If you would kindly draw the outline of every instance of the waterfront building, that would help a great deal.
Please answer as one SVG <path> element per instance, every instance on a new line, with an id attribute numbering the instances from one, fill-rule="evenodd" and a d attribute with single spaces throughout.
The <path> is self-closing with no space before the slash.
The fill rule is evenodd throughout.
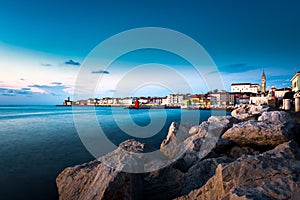
<path id="1" fill-rule="evenodd" d="M 180 106 L 182 104 L 184 99 L 185 99 L 185 95 L 181 94 L 169 94 L 167 97 L 166 103 L 168 103 L 165 105 Z"/>
<path id="2" fill-rule="evenodd" d="M 167 95 L 165 98 L 164 96 L 161 100 L 161 105 L 167 105 L 168 103 Z"/>
<path id="3" fill-rule="evenodd" d="M 120 98 L 114 98 L 112 99 L 113 103 L 111 104 L 116 104 L 114 105 L 119 104 L 120 100 Z"/>
<path id="4" fill-rule="evenodd" d="M 235 105 L 234 104 L 234 95 L 227 92 L 220 92 L 216 93 L 210 94 L 211 98 L 210 99 L 210 105 L 221 106 Z"/>
<path id="5" fill-rule="evenodd" d="M 70 97 L 68 97 L 67 100 L 64 100 L 63 105 L 66 106 L 72 106 L 73 103 L 70 99 Z"/>
<path id="6" fill-rule="evenodd" d="M 267 96 L 262 96 L 250 97 L 250 102 L 248 103 L 253 104 L 259 105 L 264 104 L 268 104 L 268 105 L 273 107 L 277 105 L 278 106 L 283 104 L 283 98 L 287 92 L 291 92 L 291 88 L 285 88 L 277 89 L 273 86 L 274 87 L 271 87 Z"/>
<path id="7" fill-rule="evenodd" d="M 231 86 L 231 93 L 235 93 L 235 94 L 239 93 L 244 94 L 248 94 L 249 96 L 253 96 L 250 94 L 260 94 L 258 93 L 265 94 L 266 92 L 266 76 L 264 70 L 263 70 L 261 78 L 261 88 L 259 84 L 255 83 L 232 83 Z"/>
<path id="8" fill-rule="evenodd" d="M 253 96 L 255 97 L 250 97 L 249 102 L 251 104 L 259 105 L 268 104 L 268 98 L 263 96 Z"/>
<path id="9" fill-rule="evenodd" d="M 275 97 L 282 100 L 284 96 L 287 92 L 291 92 L 293 90 L 290 88 L 282 88 L 280 89 L 275 89 Z"/>
<path id="10" fill-rule="evenodd" d="M 95 98 L 89 98 L 87 101 L 87 105 L 91 106 L 99 104 L 99 99 Z"/>
<path id="11" fill-rule="evenodd" d="M 75 102 L 75 105 L 79 105 L 82 106 L 87 105 L 87 100 L 79 100 Z"/>
<path id="12" fill-rule="evenodd" d="M 187 94 L 185 99 L 181 102 L 185 105 L 188 106 L 192 106 L 192 107 L 196 106 L 203 105 L 203 103 L 202 96 L 200 94 L 196 94 L 192 95 L 191 94 Z"/>
<path id="13" fill-rule="evenodd" d="M 162 103 L 162 99 L 164 98 L 160 97 L 152 97 L 154 98 L 150 98 L 149 103 L 151 103 L 155 105 L 161 105 Z"/>
<path id="14" fill-rule="evenodd" d="M 113 99 L 109 97 L 104 97 L 106 98 L 102 98 L 99 102 L 99 104 L 113 104 L 114 100 Z"/>
<path id="15" fill-rule="evenodd" d="M 250 101 L 250 96 L 246 94 L 238 93 L 234 93 L 235 104 L 248 104 Z M 254 96 L 256 96 L 255 94 Z"/>
<path id="16" fill-rule="evenodd" d="M 140 103 L 145 104 L 149 103 L 151 98 L 150 97 L 146 98 L 148 97 L 140 97 L 138 100 Z"/>
<path id="17" fill-rule="evenodd" d="M 231 85 L 231 93 L 249 93 L 258 94 L 260 91 L 260 86 L 259 84 L 245 83 L 234 83 L 232 84 Z"/>
<path id="18" fill-rule="evenodd" d="M 133 103 L 133 99 L 134 98 L 128 97 L 120 99 L 119 100 L 119 104 L 126 105 L 132 105 Z"/>
<path id="19" fill-rule="evenodd" d="M 300 89 L 300 71 L 298 71 L 292 78 L 290 81 L 292 82 L 292 91 L 294 92 L 298 92 Z"/>

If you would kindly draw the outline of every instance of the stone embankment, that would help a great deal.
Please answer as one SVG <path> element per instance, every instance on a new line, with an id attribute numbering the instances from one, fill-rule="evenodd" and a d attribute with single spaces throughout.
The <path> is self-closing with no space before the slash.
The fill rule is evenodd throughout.
<path id="1" fill-rule="evenodd" d="M 232 111 L 232 116 L 213 116 L 195 127 L 186 124 L 172 123 L 166 138 L 161 144 L 159 151 L 161 155 L 160 159 L 174 159 L 173 163 L 161 169 L 145 173 L 129 173 L 124 171 L 128 166 L 141 168 L 139 154 L 149 152 L 153 150 L 145 144 L 132 140 L 128 140 L 120 144 L 119 148 L 100 159 L 89 163 L 67 168 L 57 177 L 57 185 L 60 199 L 216 199 L 231 200 L 238 199 L 300 199 L 300 168 L 299 125 L 288 112 L 280 111 L 270 111 L 264 107 L 248 105 L 241 105 Z M 109 160 L 112 165 L 103 164 Z"/>

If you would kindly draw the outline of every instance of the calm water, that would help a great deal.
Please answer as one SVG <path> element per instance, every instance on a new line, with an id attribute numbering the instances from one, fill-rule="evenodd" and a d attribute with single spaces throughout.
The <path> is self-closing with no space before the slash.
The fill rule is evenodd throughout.
<path id="1" fill-rule="evenodd" d="M 105 107 L 99 107 L 95 108 L 89 107 L 81 107 L 73 111 L 71 107 L 39 106 L 0 106 L 0 199 L 57 199 L 58 197 L 55 181 L 56 176 L 66 167 L 83 163 L 94 159 L 92 155 L 86 150 L 79 137 L 76 130 L 73 119 L 73 114 L 83 119 L 88 120 L 95 112 L 101 126 L 109 139 L 117 144 L 133 136 L 126 135 L 123 131 L 119 129 L 113 117 L 111 108 Z M 118 123 L 125 125 L 131 120 L 140 126 L 145 126 L 150 123 L 153 118 L 160 118 L 164 114 L 167 116 L 165 124 L 157 134 L 151 137 L 140 140 L 158 148 L 160 143 L 166 135 L 171 121 L 180 121 L 182 115 L 192 116 L 200 112 L 200 121 L 205 120 L 211 115 L 210 111 L 182 111 L 178 109 L 168 110 L 152 110 L 152 115 L 150 120 L 149 110 L 128 110 L 121 108 L 115 108 L 114 115 L 118 115 Z M 192 119 L 186 118 L 185 122 L 193 121 Z M 88 135 L 91 131 L 90 129 L 86 129 Z M 125 113 L 130 112 L 130 117 Z"/>

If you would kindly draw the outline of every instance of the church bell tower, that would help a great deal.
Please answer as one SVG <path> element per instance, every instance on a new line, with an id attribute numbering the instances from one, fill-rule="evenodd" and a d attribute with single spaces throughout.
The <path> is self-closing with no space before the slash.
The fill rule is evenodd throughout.
<path id="1" fill-rule="evenodd" d="M 262 87 L 261 92 L 264 93 L 266 92 L 266 77 L 263 69 L 262 76 L 262 80 L 261 78 L 262 83 Z"/>

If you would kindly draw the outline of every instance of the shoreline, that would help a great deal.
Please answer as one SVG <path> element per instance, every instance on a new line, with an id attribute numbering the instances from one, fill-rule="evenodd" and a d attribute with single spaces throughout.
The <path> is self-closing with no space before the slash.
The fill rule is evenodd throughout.
<path id="1" fill-rule="evenodd" d="M 173 122 L 166 137 L 162 142 L 159 150 L 166 159 L 170 159 L 174 162 L 162 168 L 145 173 L 129 173 L 131 169 L 139 170 L 158 162 L 153 163 L 140 157 L 131 157 L 137 153 L 148 152 L 150 147 L 146 144 L 133 140 L 127 140 L 121 143 L 117 149 L 94 161 L 65 169 L 56 179 L 60 199 L 78 199 L 82 198 L 107 199 L 138 199 L 150 197 L 154 199 L 226 199 L 230 198 L 255 199 L 287 199 L 297 197 L 300 193 L 300 179 L 297 175 L 300 171 L 300 150 L 299 146 L 300 136 L 300 125 L 291 112 L 269 110 L 265 107 L 249 105 L 239 105 L 231 112 L 231 116 L 212 116 L 207 120 L 198 125 L 191 126 Z M 208 152 L 201 150 L 203 145 L 212 148 Z M 109 167 L 106 162 L 112 163 L 119 170 Z M 181 155 L 183 148 L 185 153 Z M 96 181 L 93 177 L 99 177 Z M 216 136 L 218 140 L 214 143 Z M 132 166 L 132 162 L 137 164 Z M 136 187 L 131 188 L 132 184 Z M 260 187 L 263 183 L 264 187 Z"/>
<path id="2" fill-rule="evenodd" d="M 140 110 L 147 109 L 172 109 L 191 110 L 225 110 L 231 112 L 233 109 L 234 111 L 235 106 L 211 106 L 203 107 L 205 106 L 199 107 L 190 107 L 172 106 L 165 106 L 167 105 L 162 106 L 158 105 L 159 106 L 154 106 L 144 105 L 138 108 L 134 108 L 134 105 L 129 105 L 111 104 L 93 105 L 66 105 L 58 104 L 54 106 L 61 107 L 122 107 L 126 109 L 133 109 L 137 110 L 142 109 Z"/>

